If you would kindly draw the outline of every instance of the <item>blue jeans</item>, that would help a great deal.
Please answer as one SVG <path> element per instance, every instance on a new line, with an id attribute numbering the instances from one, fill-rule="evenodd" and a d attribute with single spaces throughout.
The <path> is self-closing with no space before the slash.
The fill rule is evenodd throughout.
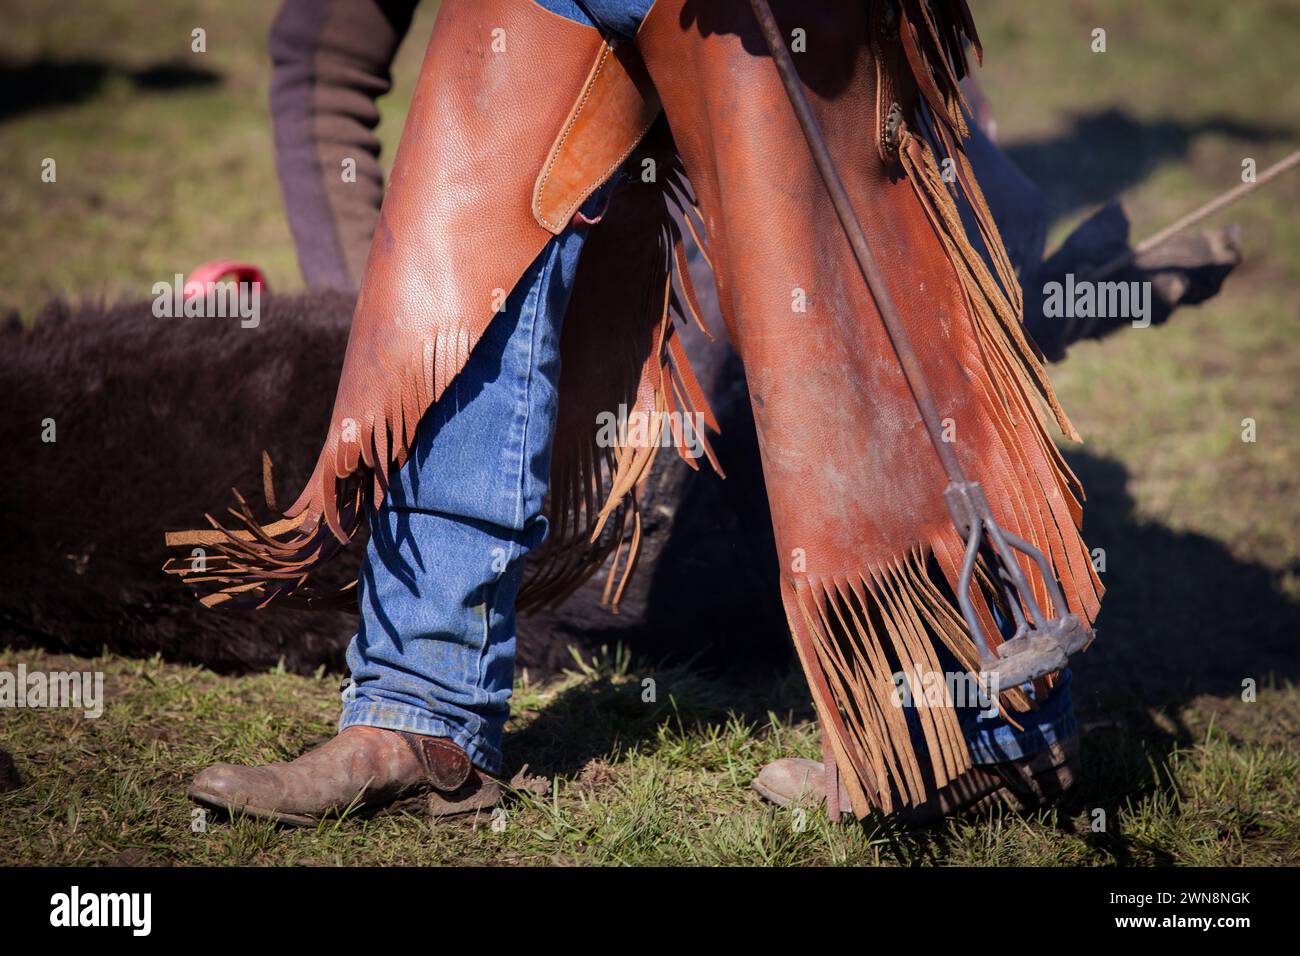
<path id="1" fill-rule="evenodd" d="M 501 742 L 513 681 L 515 649 L 515 597 L 522 579 L 524 557 L 542 542 L 548 525 L 542 512 L 558 403 L 560 329 L 586 233 L 570 228 L 549 242 L 493 318 L 465 367 L 421 421 L 410 458 L 398 472 L 381 507 L 371 516 L 371 535 L 359 580 L 360 626 L 345 655 L 352 679 L 344 688 L 340 728 L 359 724 L 452 738 L 481 769 L 496 773 L 501 765 Z M 608 183 L 583 206 L 587 215 L 597 214 L 607 197 Z"/>
<path id="2" fill-rule="evenodd" d="M 463 370 L 420 423 L 412 453 L 371 522 L 372 532 L 359 581 L 360 622 L 345 658 L 352 677 L 344 689 L 340 727 L 366 725 L 450 738 L 465 750 L 476 765 L 491 774 L 501 771 L 501 742 L 512 690 L 515 649 L 515 601 L 526 555 L 541 543 L 548 527 L 542 511 L 557 409 L 560 329 L 586 233 L 570 228 L 551 240 L 509 296 L 504 310 L 495 316 Z M 1047 705 L 1022 735 L 1001 721 L 975 717 L 967 734 L 973 750 L 999 760 L 1036 749 L 1062 728 L 1057 718 L 1042 722 Z M 633 34 L 653 0 L 539 0 L 543 7 L 589 25 L 598 17 L 602 28 L 625 37 Z M 604 205 L 608 183 L 583 208 L 591 216 Z M 1051 698 L 1072 720 L 1067 687 Z"/>

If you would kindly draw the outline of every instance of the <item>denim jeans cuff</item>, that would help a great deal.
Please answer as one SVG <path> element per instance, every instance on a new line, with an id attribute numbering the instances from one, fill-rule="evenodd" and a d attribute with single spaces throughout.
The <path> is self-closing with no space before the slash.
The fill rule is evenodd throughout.
<path id="1" fill-rule="evenodd" d="M 1016 719 L 1024 725 L 1024 731 L 1016 731 L 1013 727 L 1003 726 L 992 732 L 967 733 L 966 740 L 973 764 L 987 764 L 1022 759 L 1045 750 L 1054 744 L 1063 742 L 1076 732 L 1077 726 L 1073 709 L 1064 709 L 1061 713 L 1046 721 L 1031 723 L 1038 714 L 1031 712 L 1015 715 Z"/>
<path id="2" fill-rule="evenodd" d="M 502 754 L 498 749 L 488 744 L 481 738 L 455 728 L 421 710 L 395 703 L 378 703 L 373 701 L 355 700 L 344 703 L 339 722 L 339 732 L 350 726 L 359 725 L 447 738 L 463 749 L 477 768 L 489 774 L 497 775 L 501 772 Z"/>

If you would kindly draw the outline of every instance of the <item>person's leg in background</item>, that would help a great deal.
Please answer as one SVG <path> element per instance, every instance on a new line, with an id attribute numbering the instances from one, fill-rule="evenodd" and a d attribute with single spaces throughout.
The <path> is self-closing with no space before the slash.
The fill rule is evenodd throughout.
<path id="1" fill-rule="evenodd" d="M 272 66 L 269 102 L 278 180 L 304 283 L 310 288 L 358 291 L 381 203 L 384 179 L 376 128 L 380 117 L 377 100 L 392 88 L 391 63 L 409 28 L 419 0 L 282 0 L 267 40 Z M 340 174 L 350 162 L 356 175 L 349 179 Z"/>

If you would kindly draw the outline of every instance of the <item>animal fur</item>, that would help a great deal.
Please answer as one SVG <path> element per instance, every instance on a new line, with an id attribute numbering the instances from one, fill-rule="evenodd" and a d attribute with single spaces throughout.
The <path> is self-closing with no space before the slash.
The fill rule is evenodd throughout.
<path id="1" fill-rule="evenodd" d="M 113 653 L 195 662 L 223 672 L 263 669 L 282 660 L 291 670 L 341 669 L 343 651 L 355 628 L 355 614 L 337 611 L 205 609 L 176 579 L 162 573 L 164 531 L 193 526 L 196 516 L 229 500 L 231 486 L 260 503 L 262 451 L 270 452 L 281 492 L 300 486 L 313 463 L 318 437 L 325 432 L 354 302 L 346 293 L 264 296 L 260 325 L 244 330 L 237 319 L 155 318 L 148 301 L 104 307 L 51 304 L 29 329 L 13 323 L 0 334 L 0 390 L 7 398 L 0 434 L 7 449 L 0 498 L 7 525 L 0 550 L 0 644 L 28 643 L 81 654 Z M 763 560 L 743 562 L 744 555 L 770 555 L 764 511 L 751 523 L 718 499 L 722 493 L 762 509 L 761 483 L 692 481 L 693 473 L 664 456 L 644 491 L 646 519 L 643 573 L 617 616 L 601 607 L 599 576 L 558 608 L 541 611 L 520 621 L 519 664 L 539 674 L 570 663 L 570 645 L 586 650 L 620 641 L 653 656 L 700 653 L 702 632 L 742 641 L 750 658 L 782 659 L 787 644 L 779 609 L 754 600 L 769 573 Z M 721 392 L 731 434 L 742 438 L 732 460 L 746 454 L 744 388 L 728 349 L 701 341 L 704 373 L 731 381 Z M 326 566 L 331 583 L 342 585 L 356 576 L 364 539 Z M 683 591 L 694 596 L 667 607 L 652 597 L 659 589 Z M 41 440 L 47 418 L 55 424 L 54 442 Z M 758 542 L 744 537 L 744 525 L 758 525 Z M 690 514 L 685 541 L 676 518 Z M 665 549 L 673 570 L 656 566 Z"/>

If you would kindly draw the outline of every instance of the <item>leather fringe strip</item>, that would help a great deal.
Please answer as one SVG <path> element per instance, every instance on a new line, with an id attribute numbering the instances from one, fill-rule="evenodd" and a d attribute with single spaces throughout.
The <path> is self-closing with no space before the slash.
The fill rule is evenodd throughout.
<path id="1" fill-rule="evenodd" d="M 724 474 L 706 434 L 720 429 L 678 335 L 678 322 L 691 321 L 712 337 L 701 316 L 689 270 L 682 224 L 707 259 L 693 198 L 674 156 L 669 158 L 663 210 L 656 227 L 646 293 L 641 302 L 624 305 L 636 318 L 618 326 L 615 340 L 595 328 L 575 328 L 571 341 L 581 352 L 572 365 L 586 369 L 614 364 L 617 381 L 600 389 L 592 404 L 575 395 L 562 410 L 553 452 L 548 513 L 550 528 L 548 539 L 530 560 L 517 605 L 521 611 L 560 603 L 602 567 L 606 566 L 603 602 L 616 610 L 637 565 L 642 531 L 638 494 L 662 449 L 671 447 L 692 470 L 700 468 L 692 450 L 701 453 L 718 475 Z M 644 259 L 647 236 L 635 229 L 585 252 L 581 268 L 592 272 L 588 282 L 581 274 L 574 294 L 606 305 L 573 302 L 565 322 L 608 324 L 608 284 L 640 280 L 628 264 Z M 596 415 L 617 416 L 616 429 L 592 427 Z M 678 217 L 671 216 L 669 205 L 677 207 Z M 605 352 L 597 357 L 587 354 L 593 349 Z"/>

